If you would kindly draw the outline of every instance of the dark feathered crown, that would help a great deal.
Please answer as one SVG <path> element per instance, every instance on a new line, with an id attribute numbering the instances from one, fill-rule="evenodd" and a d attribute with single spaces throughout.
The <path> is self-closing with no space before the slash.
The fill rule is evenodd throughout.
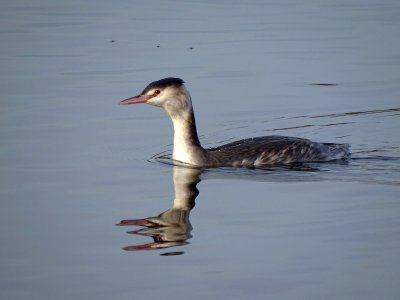
<path id="1" fill-rule="evenodd" d="M 161 79 L 150 83 L 143 91 L 142 94 L 146 94 L 149 90 L 158 88 L 163 89 L 169 86 L 174 86 L 178 87 L 183 85 L 184 83 L 185 82 L 181 79 L 179 78 L 169 77 L 167 78 Z"/>

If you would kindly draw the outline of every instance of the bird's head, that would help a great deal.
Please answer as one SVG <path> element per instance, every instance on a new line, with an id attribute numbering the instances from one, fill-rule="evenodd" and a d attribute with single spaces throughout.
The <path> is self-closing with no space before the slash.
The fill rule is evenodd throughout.
<path id="1" fill-rule="evenodd" d="M 192 108 L 190 95 L 184 85 L 184 81 L 179 78 L 168 77 L 151 83 L 138 95 L 130 98 L 124 99 L 118 103 L 123 105 L 134 104 L 146 103 L 155 106 L 164 108 L 172 117 L 179 115 L 185 112 L 190 112 Z"/>

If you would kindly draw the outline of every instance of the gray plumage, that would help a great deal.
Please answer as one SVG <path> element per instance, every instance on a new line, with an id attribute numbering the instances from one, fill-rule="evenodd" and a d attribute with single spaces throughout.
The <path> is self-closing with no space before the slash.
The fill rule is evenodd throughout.
<path id="1" fill-rule="evenodd" d="M 209 163 L 214 166 L 250 167 L 259 166 L 257 167 L 272 165 L 311 162 L 324 162 L 337 159 L 348 158 L 349 154 L 349 144 L 320 143 L 314 142 L 307 139 L 283 136 L 265 136 L 241 140 L 214 148 L 208 149 L 207 154 Z"/>

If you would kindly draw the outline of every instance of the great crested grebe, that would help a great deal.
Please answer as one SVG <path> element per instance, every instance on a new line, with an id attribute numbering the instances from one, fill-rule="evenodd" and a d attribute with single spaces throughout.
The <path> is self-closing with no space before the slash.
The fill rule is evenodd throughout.
<path id="1" fill-rule="evenodd" d="M 144 103 L 164 108 L 172 120 L 174 129 L 173 160 L 198 167 L 237 167 L 258 168 L 272 165 L 313 162 L 323 162 L 347 158 L 350 156 L 348 144 L 320 143 L 301 138 L 281 136 L 265 136 L 239 140 L 214 148 L 206 149 L 201 146 L 197 133 L 195 119 L 190 95 L 182 79 L 169 77 L 150 83 L 139 95 L 120 101 L 122 105 Z"/>

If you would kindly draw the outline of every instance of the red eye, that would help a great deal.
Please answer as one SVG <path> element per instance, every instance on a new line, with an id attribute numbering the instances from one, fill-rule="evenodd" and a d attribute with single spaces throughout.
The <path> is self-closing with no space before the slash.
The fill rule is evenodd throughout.
<path id="1" fill-rule="evenodd" d="M 158 89 L 154 91 L 154 94 L 157 95 L 161 93 L 162 92 Z"/>

